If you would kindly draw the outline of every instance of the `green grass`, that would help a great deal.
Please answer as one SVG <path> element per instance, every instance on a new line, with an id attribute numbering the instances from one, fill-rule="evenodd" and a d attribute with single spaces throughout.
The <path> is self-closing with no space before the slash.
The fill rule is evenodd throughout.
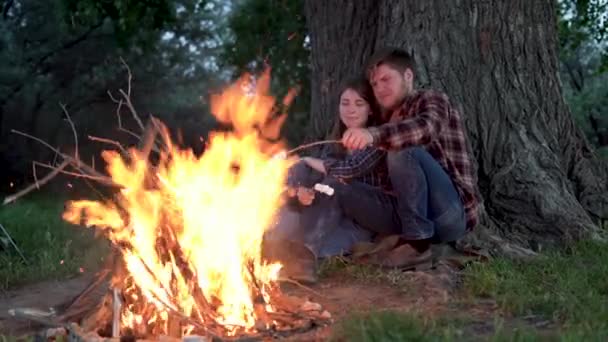
<path id="1" fill-rule="evenodd" d="M 0 289 L 5 290 L 30 282 L 49 279 L 56 279 L 79 273 L 81 267 L 85 272 L 97 266 L 105 254 L 105 247 L 100 240 L 95 240 L 91 230 L 73 226 L 63 221 L 61 217 L 64 199 L 40 195 L 36 195 L 22 199 L 15 203 L 0 208 L 0 222 L 10 234 L 27 259 L 26 264 L 11 245 L 0 244 L 3 248 L 0 252 Z M 0 238 L 5 235 L 0 233 Z"/>
<path id="2" fill-rule="evenodd" d="M 397 270 L 384 270 L 372 265 L 355 264 L 351 264 L 341 257 L 332 257 L 324 260 L 319 267 L 319 274 L 321 278 L 334 274 L 339 273 L 345 274 L 357 280 L 373 284 L 376 283 L 389 284 L 405 291 L 407 291 L 409 285 L 412 280 L 411 273 Z"/>
<path id="3" fill-rule="evenodd" d="M 449 339 L 455 335 L 455 331 L 449 326 L 441 326 L 437 321 L 429 320 L 410 314 L 389 311 L 364 314 L 355 314 L 341 322 L 337 325 L 333 331 L 332 341 L 350 341 L 354 342 L 363 341 L 375 342 L 388 341 L 439 341 Z"/>
<path id="4" fill-rule="evenodd" d="M 2 335 L 0 333 L 0 342 L 34 342 L 35 340 L 36 339 L 32 336 L 25 337 L 21 337 Z"/>
<path id="5" fill-rule="evenodd" d="M 561 340 L 557 335 L 538 332 L 528 328 L 503 328 L 499 322 L 495 323 L 497 327 L 492 333 L 485 335 L 476 334 L 466 325 L 472 322 L 465 319 L 451 317 L 445 317 L 432 319 L 413 313 L 390 311 L 354 314 L 342 321 L 333 329 L 330 341 L 374 342 L 403 341 L 431 342 L 442 341 L 481 341 L 504 342 L 551 341 Z"/>
<path id="6" fill-rule="evenodd" d="M 482 298 L 490 298 L 496 301 L 505 317 L 491 324 L 491 331 L 480 337 L 471 332 L 471 322 L 459 317 L 467 317 L 466 311 L 460 312 L 458 317 L 437 317 L 430 319 L 410 313 L 384 312 L 364 315 L 358 314 L 340 323 L 334 331 L 333 340 L 352 341 L 393 341 L 398 340 L 421 341 L 481 340 L 500 341 L 608 341 L 608 244 L 599 242 L 581 242 L 564 251 L 547 251 L 534 261 L 528 262 L 500 259 L 495 259 L 488 263 L 474 263 L 464 271 L 462 288 L 456 300 L 471 304 Z M 393 279 L 394 283 L 402 285 L 403 278 L 364 267 L 348 265 L 338 259 L 326 261 L 321 268 L 322 273 L 347 272 L 356 278 L 372 281 Z M 522 320 L 526 315 L 533 315 L 555 323 L 554 328 L 539 330 Z"/>
<path id="7" fill-rule="evenodd" d="M 483 336 L 483 340 L 498 341 L 601 341 L 608 340 L 608 245 L 600 242 L 581 242 L 566 251 L 548 251 L 532 262 L 495 259 L 488 263 L 471 264 L 463 273 L 463 285 L 457 300 L 472 303 L 481 298 L 490 298 L 496 301 L 505 317 L 504 321 L 491 322 L 492 329 Z M 0 251 L 0 289 L 12 288 L 25 283 L 77 274 L 80 267 L 90 270 L 96 266 L 107 253 L 105 246 L 93 238 L 91 230 L 69 225 L 60 218 L 64 199 L 39 196 L 29 197 L 11 205 L 0 207 L 0 221 L 16 241 L 28 260 L 26 265 L 10 246 Z M 347 341 L 433 341 L 470 340 L 481 337 L 471 331 L 474 322 L 466 319 L 468 312 L 462 311 L 457 316 L 428 318 L 412 313 L 382 312 L 355 315 L 335 325 L 333 339 Z M 360 281 L 389 283 L 407 290 L 410 279 L 405 272 L 383 271 L 371 266 L 351 265 L 339 258 L 331 258 L 322 263 L 320 270 L 322 277 L 335 272 L 342 272 Z M 554 322 L 558 328 L 540 331 L 520 322 L 514 331 L 513 321 L 527 315 L 535 315 Z"/>
<path id="8" fill-rule="evenodd" d="M 574 329 L 583 333 L 600 334 L 608 339 L 608 244 L 597 242 L 581 242 L 564 252 L 548 252 L 536 261 L 527 263 L 499 259 L 486 265 L 478 264 L 472 266 L 465 272 L 465 288 L 468 294 L 478 297 L 493 297 L 504 311 L 514 315 L 536 314 L 558 321 L 565 330 Z"/>

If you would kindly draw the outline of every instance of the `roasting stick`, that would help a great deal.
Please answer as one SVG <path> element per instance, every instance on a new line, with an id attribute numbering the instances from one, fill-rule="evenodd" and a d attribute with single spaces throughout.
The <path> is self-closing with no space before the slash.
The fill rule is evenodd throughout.
<path id="1" fill-rule="evenodd" d="M 287 151 L 281 151 L 273 155 L 272 159 L 285 159 L 290 155 L 298 151 L 308 148 L 320 145 L 333 144 L 342 144 L 341 140 L 321 140 L 323 141 L 318 141 L 307 144 L 301 145 L 297 147 Z"/>
<path id="2" fill-rule="evenodd" d="M 340 144 L 343 142 L 340 140 L 321 140 L 323 141 L 318 141 L 307 144 L 301 145 L 297 147 L 286 152 L 284 152 L 288 155 L 292 154 L 300 150 L 306 149 L 312 147 L 320 145 L 333 144 Z"/>
<path id="3" fill-rule="evenodd" d="M 315 146 L 327 144 L 342 144 L 341 140 L 323 140 L 307 144 L 301 145 L 293 149 L 286 151 L 282 151 L 275 154 L 271 159 L 281 159 L 283 160 L 287 158 L 287 156 L 292 154 L 298 151 Z M 331 197 L 334 193 L 334 189 L 328 185 L 320 183 L 316 183 L 313 188 L 315 191 L 323 193 Z"/>

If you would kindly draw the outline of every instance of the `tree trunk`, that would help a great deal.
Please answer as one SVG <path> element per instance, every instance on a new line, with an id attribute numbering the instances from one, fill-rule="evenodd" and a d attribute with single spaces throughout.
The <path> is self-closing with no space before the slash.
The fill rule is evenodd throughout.
<path id="1" fill-rule="evenodd" d="M 362 1 L 306 0 L 305 8 L 312 48 L 311 103 L 312 118 L 309 129 L 310 134 L 314 139 L 327 135 L 333 123 L 336 116 L 338 105 L 337 91 L 340 83 L 350 76 L 361 71 L 361 66 L 373 52 L 379 26 L 377 22 L 380 8 L 375 1 L 369 0 Z"/>
<path id="2" fill-rule="evenodd" d="M 418 88 L 435 88 L 446 92 L 454 104 L 463 114 L 470 141 L 477 163 L 479 186 L 484 202 L 481 224 L 464 240 L 487 249 L 494 254 L 528 255 L 546 245 L 559 245 L 581 238 L 597 237 L 598 221 L 608 218 L 607 168 L 594 153 L 581 131 L 575 126 L 568 108 L 563 99 L 558 69 L 556 10 L 554 1 L 502 0 L 419 1 L 413 0 L 360 0 L 356 2 L 341 0 L 306 0 L 306 9 L 312 47 L 312 99 L 311 108 L 314 131 L 317 135 L 324 132 L 337 110 L 335 88 L 336 83 L 359 70 L 374 49 L 387 45 L 399 46 L 412 53 L 417 63 L 416 80 Z"/>

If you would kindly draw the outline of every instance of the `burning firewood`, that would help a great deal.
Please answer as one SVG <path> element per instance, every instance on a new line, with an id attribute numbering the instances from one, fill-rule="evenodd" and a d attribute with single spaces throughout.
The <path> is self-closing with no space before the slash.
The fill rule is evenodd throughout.
<path id="1" fill-rule="evenodd" d="M 241 87 L 247 76 L 211 100 L 213 112 L 220 122 L 233 124 L 235 131 L 212 135 L 207 149 L 201 157 L 174 145 L 165 126 L 152 116 L 145 126 L 131 103 L 131 71 L 127 91 L 120 90 L 121 99 L 112 98 L 118 105 L 127 107 L 142 133 L 141 137 L 123 128 L 118 114 L 119 129 L 139 138 L 139 147 L 127 149 L 118 142 L 91 136 L 90 140 L 108 144 L 116 149 L 102 154 L 107 164 L 107 175 L 80 160 L 76 130 L 67 110 L 63 108 L 74 135 L 75 151 L 67 154 L 41 140 L 21 132 L 17 133 L 40 142 L 55 152 L 62 161 L 59 166 L 36 163 L 53 171 L 41 180 L 46 182 L 59 172 L 86 178 L 117 189 L 113 198 L 102 201 L 75 201 L 67 203 L 63 219 L 101 231 L 112 243 L 116 256 L 86 289 L 62 309 L 58 316 L 60 323 L 66 325 L 70 341 L 96 340 L 103 338 L 138 339 L 179 338 L 196 335 L 226 340 L 248 337 L 266 338 L 299 332 L 330 323 L 331 315 L 318 304 L 300 298 L 284 296 L 277 282 L 282 264 L 262 258 L 263 236 L 279 205 L 291 151 L 273 160 L 271 154 L 281 147 L 265 137 L 275 135 L 285 116 L 271 117 L 274 99 L 268 95 L 270 80 L 268 72 L 259 78 L 253 93 L 245 96 Z M 313 190 L 332 196 L 333 188 L 318 183 Z M 11 202 L 42 184 L 38 183 L 10 198 Z"/>

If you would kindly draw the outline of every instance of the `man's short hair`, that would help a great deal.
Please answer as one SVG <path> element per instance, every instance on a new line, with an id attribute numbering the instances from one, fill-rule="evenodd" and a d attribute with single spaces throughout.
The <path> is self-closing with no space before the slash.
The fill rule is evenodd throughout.
<path id="1" fill-rule="evenodd" d="M 369 59 L 366 65 L 365 72 L 368 79 L 371 75 L 371 72 L 377 67 L 381 65 L 386 65 L 402 73 L 409 69 L 414 72 L 415 65 L 414 60 L 410 54 L 403 49 L 389 46 L 390 47 L 385 47 L 375 52 Z"/>

